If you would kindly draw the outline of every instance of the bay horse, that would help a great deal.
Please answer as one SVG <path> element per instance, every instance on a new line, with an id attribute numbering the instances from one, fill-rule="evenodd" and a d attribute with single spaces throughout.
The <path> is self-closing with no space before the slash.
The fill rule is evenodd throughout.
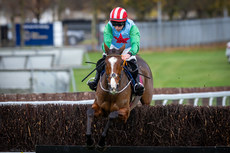
<path id="1" fill-rule="evenodd" d="M 137 61 L 139 68 L 139 72 L 143 75 L 141 79 L 145 88 L 145 90 L 142 96 L 135 96 L 132 91 L 131 82 L 128 78 L 127 74 L 125 72 L 125 67 L 126 62 L 122 60 L 121 55 L 126 46 L 124 45 L 119 49 L 109 49 L 104 43 L 105 50 L 107 55 L 105 59 L 105 73 L 101 76 L 97 86 L 96 94 L 94 102 L 91 107 L 87 111 L 87 123 L 86 142 L 86 146 L 91 149 L 94 148 L 94 141 L 91 135 L 91 125 L 94 117 L 104 116 L 108 117 L 108 120 L 101 137 L 97 146 L 97 149 L 101 150 L 105 149 L 105 140 L 107 133 L 107 131 L 113 119 L 118 118 L 126 123 L 127 119 L 129 118 L 130 112 L 137 104 L 140 100 L 143 105 L 149 105 L 152 99 L 153 87 L 153 81 L 152 74 L 151 70 L 148 65 L 141 57 L 137 56 Z"/>

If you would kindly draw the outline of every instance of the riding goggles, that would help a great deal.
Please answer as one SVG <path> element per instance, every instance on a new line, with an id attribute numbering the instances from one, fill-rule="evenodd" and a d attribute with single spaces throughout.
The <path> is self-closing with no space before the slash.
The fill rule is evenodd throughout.
<path id="1" fill-rule="evenodd" d="M 125 25 L 125 22 L 121 22 L 111 21 L 112 25 L 115 27 L 116 26 L 120 27 Z"/>

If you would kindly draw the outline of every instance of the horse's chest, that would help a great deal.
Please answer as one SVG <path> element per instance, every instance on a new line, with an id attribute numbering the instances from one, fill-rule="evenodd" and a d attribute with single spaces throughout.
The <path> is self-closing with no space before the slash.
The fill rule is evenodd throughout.
<path id="1" fill-rule="evenodd" d="M 107 112 L 110 112 L 117 111 L 122 108 L 127 107 L 129 107 L 129 103 L 128 99 L 119 99 L 119 100 L 115 98 L 112 98 L 112 97 L 108 99 L 104 99 L 100 101 L 98 101 L 98 103 L 101 108 L 102 109 Z"/>

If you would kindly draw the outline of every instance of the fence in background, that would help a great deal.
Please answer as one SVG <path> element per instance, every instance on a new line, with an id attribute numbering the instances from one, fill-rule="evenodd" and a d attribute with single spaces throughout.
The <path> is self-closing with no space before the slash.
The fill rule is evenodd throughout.
<path id="1" fill-rule="evenodd" d="M 71 70 L 63 69 L 42 69 L 27 70 L 23 69 L 21 70 L 1 70 L 0 73 L 0 92 L 3 93 L 55 93 L 68 92 L 70 87 L 71 77 Z"/>
<path id="2" fill-rule="evenodd" d="M 53 54 L 48 54 L 46 55 L 0 55 L 0 70 L 3 69 L 37 69 L 52 68 L 54 65 L 55 55 Z"/>
<path id="3" fill-rule="evenodd" d="M 80 68 L 89 67 L 82 65 L 85 48 L 81 47 L 57 47 L 53 48 L 49 47 L 40 47 L 36 48 L 1 48 L 0 53 L 0 92 L 5 93 L 53 93 L 68 92 L 71 84 L 72 84 L 73 90 L 76 91 L 76 85 L 74 79 L 74 74 L 72 71 L 73 68 Z"/>
<path id="4" fill-rule="evenodd" d="M 7 60 L 10 60 L 9 58 L 14 58 L 15 56 L 15 58 L 19 56 L 30 56 L 34 58 L 36 57 L 48 55 L 48 56 L 53 55 L 54 57 L 53 66 L 56 67 L 68 67 L 66 68 L 73 67 L 82 67 L 83 56 L 86 51 L 87 50 L 83 47 L 62 47 L 56 48 L 43 47 L 39 48 L 24 48 L 26 49 L 20 48 L 1 48 L 0 54 L 0 58 L 5 58 L 5 62 L 7 62 Z M 41 61 L 37 64 L 40 65 L 42 61 Z M 35 69 L 37 66 L 37 65 L 34 65 Z M 6 58 L 7 57 L 8 57 L 8 59 Z"/>
<path id="5" fill-rule="evenodd" d="M 159 47 L 182 46 L 187 46 L 204 44 L 228 41 L 230 40 L 230 18 L 217 18 L 213 19 L 192 20 L 176 21 L 171 21 L 159 23 L 136 23 L 139 28 L 141 35 L 141 48 Z"/>

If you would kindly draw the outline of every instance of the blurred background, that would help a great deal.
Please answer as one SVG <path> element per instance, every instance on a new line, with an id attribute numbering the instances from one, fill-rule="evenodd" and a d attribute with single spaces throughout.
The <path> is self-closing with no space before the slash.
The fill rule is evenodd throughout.
<path id="1" fill-rule="evenodd" d="M 154 78 L 154 87 L 160 88 L 165 87 L 195 87 L 226 86 L 230 85 L 230 74 L 229 70 L 230 52 L 230 44 L 226 46 L 230 39 L 230 0 L 224 0 L 154 0 L 89 0 L 85 1 L 81 0 L 0 0 L 0 93 L 35 93 L 90 91 L 85 82 L 80 81 L 96 66 L 85 64 L 85 61 L 96 62 L 101 56 L 101 45 L 103 42 L 103 29 L 109 18 L 109 14 L 112 9 L 118 6 L 125 8 L 128 14 L 128 17 L 134 20 L 140 31 L 141 35 L 141 49 L 139 53 L 147 62 L 150 66 L 152 70 Z"/>

